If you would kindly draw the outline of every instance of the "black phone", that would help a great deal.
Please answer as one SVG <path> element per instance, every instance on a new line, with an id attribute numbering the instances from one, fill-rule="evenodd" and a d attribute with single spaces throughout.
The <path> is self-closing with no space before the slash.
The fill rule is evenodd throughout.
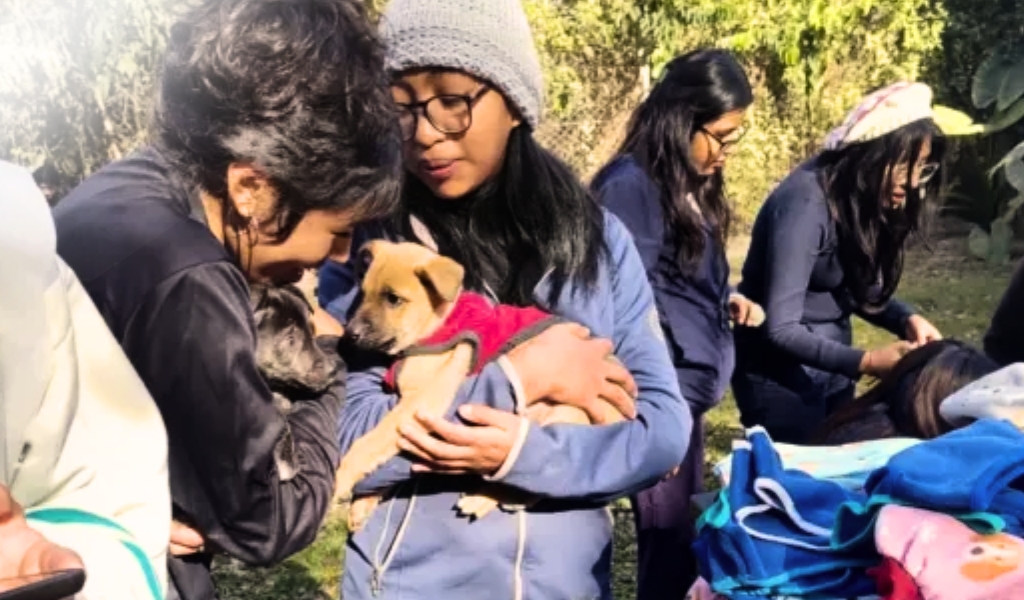
<path id="1" fill-rule="evenodd" d="M 0 600 L 62 600 L 73 596 L 83 589 L 86 578 L 85 571 L 81 568 L 64 570 L 6 579 L 0 579 L 0 589 L 16 582 L 17 587 L 0 592 Z"/>

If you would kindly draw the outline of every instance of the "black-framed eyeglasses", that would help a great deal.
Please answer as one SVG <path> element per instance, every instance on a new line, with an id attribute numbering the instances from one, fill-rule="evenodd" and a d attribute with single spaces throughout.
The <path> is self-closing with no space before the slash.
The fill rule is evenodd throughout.
<path id="1" fill-rule="evenodd" d="M 454 135 L 463 133 L 471 127 L 473 107 L 491 88 L 485 85 L 473 94 L 465 95 L 454 95 L 448 94 L 438 95 L 421 102 L 411 103 L 398 103 L 398 117 L 404 141 L 410 141 L 415 135 L 418 125 L 418 119 L 421 112 L 432 126 L 441 133 Z"/>
<path id="2" fill-rule="evenodd" d="M 700 131 L 718 143 L 718 153 L 723 154 L 735 147 L 736 147 L 746 134 L 747 130 L 746 127 L 738 129 L 738 134 L 733 140 L 724 140 L 723 138 L 707 129 L 701 126 Z"/>

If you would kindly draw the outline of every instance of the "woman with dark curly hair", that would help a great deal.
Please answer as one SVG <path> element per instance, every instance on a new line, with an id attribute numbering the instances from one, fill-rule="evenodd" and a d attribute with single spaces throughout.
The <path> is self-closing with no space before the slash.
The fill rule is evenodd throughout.
<path id="1" fill-rule="evenodd" d="M 276 563 L 311 543 L 329 508 L 339 451 L 336 430 L 344 395 L 342 363 L 335 383 L 323 397 L 295 404 L 287 418 L 279 414 L 255 363 L 256 334 L 249 299 L 249 283 L 292 283 L 327 257 L 336 238 L 356 221 L 388 214 L 396 207 L 401 172 L 400 137 L 383 64 L 383 48 L 357 0 L 210 0 L 192 11 L 172 29 L 160 86 L 154 144 L 85 180 L 55 211 L 59 252 L 77 274 L 159 406 L 170 438 L 169 470 L 175 518 L 202 532 L 203 540 L 172 533 L 171 598 L 203 599 L 216 597 L 208 569 L 214 549 L 256 566 Z M 321 345 L 334 361 L 338 324 L 320 314 L 317 322 Z"/>

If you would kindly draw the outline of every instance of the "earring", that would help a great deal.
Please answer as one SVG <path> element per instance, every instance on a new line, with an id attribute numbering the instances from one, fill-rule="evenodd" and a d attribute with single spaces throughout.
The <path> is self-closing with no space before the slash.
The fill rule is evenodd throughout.
<path id="1" fill-rule="evenodd" d="M 247 223 L 247 229 L 250 239 L 250 244 L 253 245 L 257 244 L 259 233 L 259 224 L 258 220 L 254 216 L 249 216 Z"/>

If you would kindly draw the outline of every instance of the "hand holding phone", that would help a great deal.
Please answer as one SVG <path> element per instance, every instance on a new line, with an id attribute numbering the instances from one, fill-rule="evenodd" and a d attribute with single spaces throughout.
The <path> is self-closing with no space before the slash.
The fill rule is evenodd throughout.
<path id="1" fill-rule="evenodd" d="M 62 570 L 6 579 L 0 579 L 0 600 L 63 600 L 71 598 L 84 588 L 85 578 L 85 571 L 81 569 Z"/>
<path id="2" fill-rule="evenodd" d="M 85 577 L 83 561 L 76 553 L 49 540 L 27 523 L 22 507 L 16 502 L 5 485 L 0 485 L 0 600 L 58 600 L 73 595 L 81 590 Z"/>

